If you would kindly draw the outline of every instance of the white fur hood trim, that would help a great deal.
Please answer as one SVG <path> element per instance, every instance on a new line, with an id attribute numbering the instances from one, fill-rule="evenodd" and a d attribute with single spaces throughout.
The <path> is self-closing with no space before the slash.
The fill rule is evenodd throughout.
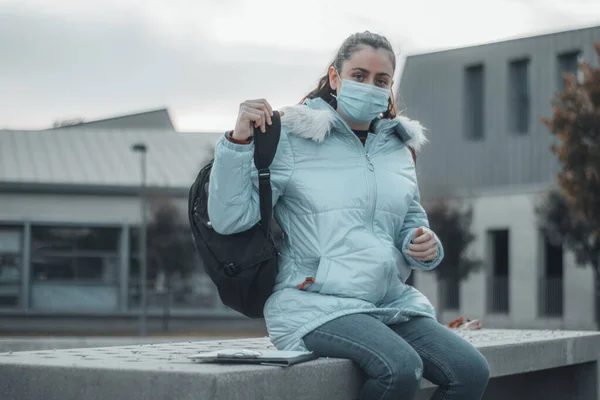
<path id="1" fill-rule="evenodd" d="M 412 120 L 404 116 L 398 116 L 394 119 L 407 131 L 411 138 L 407 141 L 407 145 L 418 151 L 425 145 L 428 141 L 424 133 L 426 129 L 419 121 Z"/>
<path id="2" fill-rule="evenodd" d="M 282 123 L 282 127 L 287 128 L 295 135 L 321 143 L 330 132 L 333 126 L 335 120 L 335 116 L 330 110 L 324 109 L 313 109 L 308 106 L 302 105 L 295 105 L 297 106 L 286 107 L 281 110 L 285 113 L 281 119 Z"/>
<path id="3" fill-rule="evenodd" d="M 335 114 L 329 109 L 315 109 L 305 105 L 297 105 L 283 108 L 282 127 L 288 129 L 288 131 L 297 136 L 312 140 L 318 143 L 322 143 L 327 135 L 331 132 L 336 118 Z M 419 122 L 403 116 L 399 116 L 391 121 L 384 121 L 398 132 L 400 137 L 404 140 L 402 129 L 409 135 L 405 144 L 419 151 L 428 140 L 424 133 L 425 129 Z"/>

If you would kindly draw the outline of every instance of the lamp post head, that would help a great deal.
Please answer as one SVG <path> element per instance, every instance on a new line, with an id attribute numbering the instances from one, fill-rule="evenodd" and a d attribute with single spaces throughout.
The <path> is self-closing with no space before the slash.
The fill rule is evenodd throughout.
<path id="1" fill-rule="evenodd" d="M 131 149 L 135 152 L 145 153 L 147 152 L 147 148 L 146 144 L 142 143 L 137 143 L 133 145 Z"/>

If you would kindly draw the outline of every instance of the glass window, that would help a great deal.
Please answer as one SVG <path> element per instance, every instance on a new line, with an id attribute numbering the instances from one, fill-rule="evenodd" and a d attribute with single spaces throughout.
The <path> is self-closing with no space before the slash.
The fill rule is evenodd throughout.
<path id="1" fill-rule="evenodd" d="M 109 283 L 116 282 L 118 270 L 118 258 L 116 255 L 96 256 L 90 257 L 74 255 L 52 255 L 48 256 L 40 255 L 32 259 L 32 278 L 36 281 L 54 280 L 69 281 L 93 281 Z"/>
<path id="2" fill-rule="evenodd" d="M 36 255 L 32 257 L 32 277 L 34 281 L 57 280 L 75 280 L 75 272 L 73 262 L 73 257 L 68 255 L 60 256 L 55 255 L 53 256 Z"/>
<path id="3" fill-rule="evenodd" d="M 509 104 L 507 108 L 509 121 L 509 128 L 511 132 L 523 134 L 529 132 L 530 108 L 529 68 L 529 59 L 523 59 L 510 62 L 509 67 L 509 94 L 508 98 Z"/>
<path id="4" fill-rule="evenodd" d="M 564 79 L 566 74 L 572 74 L 577 76 L 578 80 L 582 81 L 583 79 L 582 73 L 578 69 L 579 65 L 582 61 L 581 51 L 575 51 L 559 54 L 557 58 L 557 88 L 561 93 L 564 89 L 565 83 Z"/>
<path id="5" fill-rule="evenodd" d="M 35 251 L 109 251 L 114 252 L 118 251 L 120 228 L 101 228 L 63 227 L 32 227 L 32 249 Z"/>
<path id="6" fill-rule="evenodd" d="M 115 282 L 118 274 L 118 255 L 120 232 L 120 228 L 74 227 L 32 227 L 32 277 L 34 281 L 56 280 L 67 281 L 78 281 Z"/>
<path id="7" fill-rule="evenodd" d="M 550 278 L 562 278 L 564 273 L 564 263 L 563 244 L 557 244 L 550 240 L 547 235 L 543 235 L 544 241 L 544 276 Z"/>
<path id="8" fill-rule="evenodd" d="M 21 254 L 4 253 L 0 253 L 0 283 L 20 283 L 22 264 L 22 258 Z"/>
<path id="9" fill-rule="evenodd" d="M 468 139 L 482 139 L 484 136 L 484 99 L 485 95 L 484 86 L 484 65 L 476 65 L 466 68 L 465 73 L 465 107 L 466 135 Z"/>
<path id="10" fill-rule="evenodd" d="M 510 256 L 510 236 L 508 228 L 501 230 L 494 230 L 488 231 L 488 238 L 490 246 L 491 276 L 491 290 L 487 292 L 491 296 L 490 301 L 490 311 L 494 313 L 508 313 L 509 309 L 509 284 L 510 266 L 509 262 Z"/>
<path id="11" fill-rule="evenodd" d="M 18 307 L 20 303 L 21 281 L 21 274 L 23 263 L 23 231 L 21 228 L 9 227 L 0 227 L 0 308 L 6 307 L 11 308 Z"/>
<path id="12" fill-rule="evenodd" d="M 104 258 L 92 257 L 79 257 L 74 259 L 74 267 L 76 275 L 76 279 L 83 280 L 91 279 L 92 280 L 105 280 L 106 277 L 112 278 L 111 271 L 105 271 L 105 269 L 110 269 L 110 267 L 106 265 Z"/>
<path id="13" fill-rule="evenodd" d="M 118 306 L 118 283 L 120 236 L 121 228 L 54 226 L 33 226 L 31 246 L 31 302 L 32 308 L 56 311 L 77 310 L 115 310 Z"/>
<path id="14" fill-rule="evenodd" d="M 0 253 L 21 253 L 22 249 L 22 230 L 19 228 L 4 228 L 0 227 Z"/>

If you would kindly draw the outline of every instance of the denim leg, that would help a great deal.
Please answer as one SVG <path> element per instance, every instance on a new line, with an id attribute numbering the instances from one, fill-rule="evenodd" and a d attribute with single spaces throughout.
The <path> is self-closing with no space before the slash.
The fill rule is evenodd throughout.
<path id="1" fill-rule="evenodd" d="M 360 392 L 359 400 L 386 400 L 413 399 L 420 386 L 423 368 L 422 362 L 419 356 L 409 344 L 398 336 L 395 332 L 375 317 L 365 314 L 353 314 L 336 319 L 325 324 L 305 336 L 304 341 L 307 348 L 322 357 L 343 358 L 352 360 L 366 373 L 367 379 Z"/>
<path id="2" fill-rule="evenodd" d="M 475 347 L 452 331 L 431 318 L 417 317 L 408 321 L 390 326 L 393 330 L 413 347 L 423 360 L 424 368 L 424 377 L 433 383 L 438 385 L 438 388 L 431 400 L 481 400 L 489 379 L 489 369 L 487 361 Z"/>

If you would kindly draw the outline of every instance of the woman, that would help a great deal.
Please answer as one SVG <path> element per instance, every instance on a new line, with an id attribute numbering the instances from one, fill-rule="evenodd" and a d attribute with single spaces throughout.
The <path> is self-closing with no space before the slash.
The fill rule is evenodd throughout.
<path id="1" fill-rule="evenodd" d="M 427 217 L 420 204 L 413 155 L 426 141 L 420 123 L 396 116 L 391 89 L 396 63 L 392 47 L 384 37 L 368 32 L 351 35 L 342 45 L 328 71 L 319 84 L 300 104 L 282 110 L 282 132 L 276 156 L 271 168 L 275 217 L 285 233 L 274 292 L 265 305 L 264 313 L 271 340 L 279 350 L 312 350 L 319 356 L 351 359 L 367 374 L 367 380 L 360 392 L 360 399 L 412 399 L 418 390 L 422 376 L 439 386 L 432 399 L 463 400 L 482 398 L 489 376 L 487 362 L 473 346 L 437 322 L 432 305 L 419 291 L 404 283 L 413 269 L 432 270 L 443 259 L 443 249 L 436 236 L 428 227 Z M 242 102 L 235 129 L 224 136 L 217 144 L 210 183 L 208 210 L 214 229 L 223 235 L 247 230 L 260 220 L 256 170 L 253 164 L 252 128 L 271 124 L 272 108 L 265 99 Z"/>

